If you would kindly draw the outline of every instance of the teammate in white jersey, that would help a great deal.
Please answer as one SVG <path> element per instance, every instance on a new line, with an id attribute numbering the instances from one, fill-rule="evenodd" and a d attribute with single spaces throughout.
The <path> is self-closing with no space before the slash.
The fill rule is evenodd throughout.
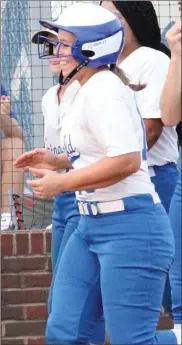
<path id="1" fill-rule="evenodd" d="M 75 198 L 75 193 L 71 192 L 66 192 L 56 196 L 54 203 L 52 221 L 52 244 L 51 253 L 52 265 L 53 279 L 49 293 L 48 308 L 49 313 L 51 312 L 52 298 L 52 293 L 53 285 L 56 273 L 56 268 L 60 259 L 63 250 L 68 239 L 77 226 L 79 219 L 79 213 Z M 60 134 L 62 123 L 62 117 L 64 114 L 65 105 L 59 103 L 58 96 L 60 85 L 58 82 L 58 84 L 50 88 L 43 97 L 42 102 L 42 111 L 44 119 L 44 138 L 45 148 L 51 151 L 55 155 L 59 155 L 63 152 L 60 145 Z M 44 47 L 45 51 L 50 55 L 52 55 L 54 46 L 50 43 L 50 39 L 53 38 L 57 39 L 57 34 L 55 31 L 47 30 L 43 30 L 36 33 L 32 38 L 32 43 L 36 44 L 40 43 L 40 47 Z M 61 65 L 56 63 L 56 59 L 50 60 L 49 59 L 49 65 L 52 73 L 59 76 L 61 72 Z M 32 162 L 29 163 L 30 166 L 34 166 L 37 156 L 42 150 L 37 149 L 32 158 Z M 42 156 L 41 166 L 44 162 L 44 160 Z M 64 173 L 64 169 L 59 172 Z"/>
<path id="2" fill-rule="evenodd" d="M 174 246 L 172 233 L 168 219 L 148 175 L 145 133 L 142 119 L 136 109 L 133 93 L 107 66 L 111 64 L 115 64 L 124 44 L 124 30 L 119 20 L 109 11 L 97 5 L 81 2 L 66 9 L 55 22 L 47 21 L 39 21 L 43 26 L 58 30 L 56 52 L 62 66 L 63 84 L 69 85 L 62 99 L 67 96 L 70 106 L 65 113 L 61 134 L 62 146 L 74 169 L 65 175 L 42 169 L 28 169 L 40 179 L 28 182 L 40 198 L 52 197 L 65 191 L 77 191 L 77 199 L 81 217 L 78 227 L 67 243 L 57 269 L 53 294 L 52 312 L 49 317 L 46 332 L 47 344 L 88 344 L 94 323 L 102 313 L 102 305 L 111 343 L 116 344 L 159 344 L 170 343 L 177 344 L 177 338 L 174 331 L 155 332 L 159 316 L 165 279 L 172 262 Z M 97 296 L 94 289 L 100 285 Z M 70 91 L 77 87 L 77 93 Z"/>
<path id="3" fill-rule="evenodd" d="M 160 101 L 160 97 L 168 71 L 170 60 L 168 56 L 162 52 L 166 52 L 170 56 L 170 51 L 161 42 L 161 35 L 154 7 L 151 1 L 103 1 L 101 5 L 110 10 L 118 16 L 126 31 L 126 38 L 124 50 L 118 60 L 118 67 L 122 69 L 128 76 L 133 84 L 146 84 L 146 88 L 135 94 L 138 109 L 145 122 L 148 150 L 148 163 L 151 179 L 155 186 L 155 189 L 159 196 L 163 205 L 168 213 L 170 204 L 176 185 L 178 178 L 178 172 L 177 163 L 179 155 L 177 141 L 177 135 L 175 127 L 171 128 L 164 127 L 161 120 Z M 171 314 L 171 294 L 169 280 L 167 279 L 163 302 L 164 309 Z"/>
<path id="4" fill-rule="evenodd" d="M 182 149 L 182 136 L 181 105 L 182 101 L 181 96 L 182 92 L 181 79 L 181 69 L 182 47 L 181 43 L 182 37 L 181 21 L 178 21 L 167 33 L 166 37 L 168 41 L 171 51 L 171 60 L 169 69 L 161 99 L 161 110 L 163 123 L 169 126 L 173 126 L 179 124 L 179 144 Z M 182 190 L 181 161 L 180 164 L 180 176 L 170 206 L 169 215 L 175 239 L 175 258 L 169 274 L 172 293 L 172 311 L 174 324 L 174 328 L 182 328 L 182 270 L 181 266 L 182 262 L 182 251 L 181 228 L 182 223 L 181 220 L 181 209 L 182 203 L 181 194 Z"/>
<path id="5" fill-rule="evenodd" d="M 58 83 L 47 91 L 42 100 L 42 111 L 44 118 L 44 137 L 45 149 L 37 149 L 24 154 L 16 163 L 18 166 L 25 167 L 28 159 L 28 166 L 39 168 L 42 167 L 49 168 L 50 162 L 55 162 L 55 157 L 59 158 L 63 151 L 60 142 L 60 134 L 62 126 L 62 122 L 66 111 L 68 110 L 70 98 L 68 96 L 70 92 L 64 98 L 60 103 L 59 98 L 59 94 L 61 91 L 61 85 Z M 65 246 L 69 238 L 77 227 L 80 216 L 74 192 L 63 192 L 55 197 L 52 218 L 52 225 L 51 254 L 53 278 L 49 292 L 48 305 L 48 313 L 51 314 L 52 304 L 52 294 L 58 265 Z M 47 58 L 52 55 L 54 47 L 52 39 L 57 39 L 57 34 L 55 31 L 47 30 L 41 30 L 32 37 L 32 41 L 35 45 L 39 43 L 39 51 L 40 55 L 43 48 Z M 100 344 L 104 342 L 105 334 L 105 327 L 102 318 L 96 324 L 92 331 L 91 342 L 95 344 Z M 61 82 L 61 70 L 60 59 L 53 58 L 49 60 L 49 64 L 52 74 L 59 76 L 60 82 Z M 65 173 L 67 168 L 71 168 L 67 161 L 61 165 L 59 173 Z M 76 88 L 71 90 L 71 95 L 73 97 L 78 88 Z M 59 169 L 59 164 L 53 167 L 53 170 Z"/>

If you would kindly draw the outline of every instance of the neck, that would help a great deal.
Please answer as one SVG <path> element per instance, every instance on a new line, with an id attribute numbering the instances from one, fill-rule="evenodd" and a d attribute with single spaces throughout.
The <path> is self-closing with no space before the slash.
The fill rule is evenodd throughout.
<path id="1" fill-rule="evenodd" d="M 98 72 L 102 71 L 107 69 L 107 66 L 102 66 L 98 68 L 89 68 L 85 67 L 76 74 L 68 83 L 68 84 L 61 86 L 58 91 L 58 96 L 60 102 L 67 88 L 76 80 L 80 83 L 81 86 L 83 86 L 92 76 Z"/>
<path id="2" fill-rule="evenodd" d="M 117 65 L 119 65 L 132 53 L 141 46 L 138 42 L 133 42 L 132 44 L 128 45 L 129 46 L 125 48 L 121 54 L 118 59 Z"/>
<path id="3" fill-rule="evenodd" d="M 92 76 L 98 72 L 103 70 L 108 68 L 104 66 L 101 67 L 97 68 L 91 68 L 85 67 L 76 74 L 70 81 L 66 86 L 68 87 L 68 86 L 76 80 L 79 82 L 82 87 Z"/>

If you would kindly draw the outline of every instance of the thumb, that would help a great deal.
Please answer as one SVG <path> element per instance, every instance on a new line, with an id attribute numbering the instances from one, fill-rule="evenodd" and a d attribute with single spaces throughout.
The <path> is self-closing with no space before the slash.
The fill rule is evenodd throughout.
<path id="1" fill-rule="evenodd" d="M 47 151 L 47 149 L 43 148 L 36 148 L 34 151 L 35 153 L 42 154 L 42 155 L 46 153 Z"/>
<path id="2" fill-rule="evenodd" d="M 28 170 L 32 175 L 40 178 L 45 176 L 46 175 L 47 175 L 48 170 L 46 169 L 39 169 L 28 167 Z"/>

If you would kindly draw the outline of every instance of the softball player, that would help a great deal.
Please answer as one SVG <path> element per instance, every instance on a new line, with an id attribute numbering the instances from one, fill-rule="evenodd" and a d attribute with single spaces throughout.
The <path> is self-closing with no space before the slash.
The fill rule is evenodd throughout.
<path id="1" fill-rule="evenodd" d="M 171 59 L 168 74 L 161 98 L 161 113 L 163 122 L 167 126 L 174 126 L 180 123 L 179 130 L 179 143 L 181 147 L 182 145 L 181 116 L 181 21 L 179 21 L 169 30 L 166 36 L 171 50 Z M 180 172 L 180 176 L 171 202 L 169 214 L 172 227 L 175 239 L 175 258 L 170 273 L 170 281 L 172 292 L 172 308 L 174 324 L 174 328 L 181 328 L 182 320 L 182 295 L 181 297 L 182 288 L 181 255 L 182 251 L 181 244 L 181 190 L 182 186 L 181 181 L 181 170 Z M 181 169 L 181 161 L 180 163 L 180 171 Z"/>
<path id="2" fill-rule="evenodd" d="M 54 203 L 52 221 L 52 267 L 53 277 L 56 273 L 56 265 L 59 255 L 61 256 L 62 251 L 70 235 L 76 228 L 78 223 L 79 217 L 78 207 L 76 206 L 75 193 L 71 192 L 66 192 L 56 196 Z M 62 118 L 64 115 L 65 105 L 60 105 L 58 99 L 58 93 L 60 88 L 60 84 L 57 84 L 49 89 L 44 96 L 42 100 L 42 111 L 44 118 L 44 139 L 45 147 L 51 151 L 54 155 L 59 155 L 63 152 L 60 145 L 60 132 L 62 125 Z M 41 47 L 44 46 L 45 51 L 51 56 L 53 53 L 53 45 L 49 43 L 51 38 L 57 38 L 57 34 L 55 31 L 47 30 L 38 31 L 32 38 L 32 42 L 37 45 L 39 40 Z M 57 63 L 56 59 L 49 60 L 49 65 L 53 75 L 60 75 L 62 67 L 59 62 Z M 52 289 L 51 285 L 49 296 L 48 310 L 51 311 Z M 61 170 L 62 174 L 67 171 Z"/>
<path id="3" fill-rule="evenodd" d="M 119 20 L 110 12 L 100 6 L 81 2 L 66 9 L 55 22 L 47 21 L 39 21 L 43 26 L 59 30 L 56 51 L 62 65 L 63 85 L 68 84 L 67 92 L 69 107 L 65 114 L 61 131 L 61 139 L 62 147 L 74 167 L 73 171 L 61 175 L 49 170 L 29 169 L 39 179 L 28 182 L 39 198 L 52 197 L 65 191 L 77 191 L 76 195 L 81 216 L 78 227 L 67 243 L 58 266 L 53 289 L 52 311 L 49 316 L 46 333 L 47 344 L 88 344 L 94 322 L 100 318 L 103 303 L 104 315 L 111 342 L 115 344 L 177 344 L 177 331 L 156 332 L 165 280 L 173 258 L 173 237 L 167 216 L 149 178 L 146 156 L 146 146 L 144 126 L 135 106 L 135 101 L 132 93 L 121 80 L 108 69 L 107 65 L 115 64 L 124 44 L 124 30 Z M 72 90 L 79 85 L 78 92 L 73 96 Z M 94 294 L 98 288 L 98 295 Z"/>
<path id="4" fill-rule="evenodd" d="M 168 213 L 170 204 L 176 185 L 178 178 L 178 170 L 177 163 L 179 155 L 177 141 L 177 135 L 175 127 L 171 128 L 164 127 L 161 120 L 160 103 L 160 97 L 168 70 L 170 60 L 168 56 L 161 52 L 160 50 L 170 53 L 161 42 L 161 36 L 156 14 L 153 5 L 151 1 L 103 1 L 101 5 L 110 10 L 118 16 L 126 31 L 126 38 L 124 51 L 118 59 L 118 65 L 129 77 L 132 83 L 136 84 L 140 83 L 146 85 L 145 89 L 135 94 L 137 106 L 144 120 L 146 130 L 148 149 L 148 163 L 150 176 L 163 205 Z M 167 279 L 164 296 L 163 305 L 166 311 L 171 312 L 171 296 L 169 280 Z"/>
<path id="5" fill-rule="evenodd" d="M 60 134 L 62 126 L 62 122 L 66 112 L 69 107 L 68 96 L 70 93 L 65 95 L 64 100 L 62 100 L 60 104 L 58 97 L 61 90 L 60 84 L 57 84 L 49 89 L 42 99 L 42 110 L 44 118 L 44 138 L 45 146 L 49 151 L 43 149 L 39 149 L 26 153 L 19 158 L 15 164 L 18 167 L 26 167 L 27 164 L 32 167 L 39 167 L 43 166 L 56 170 L 54 165 L 55 161 L 54 158 L 59 156 L 64 152 L 60 145 Z M 48 306 L 48 312 L 51 313 L 52 305 L 52 293 L 58 265 L 65 246 L 70 236 L 77 227 L 80 216 L 74 192 L 69 192 L 65 191 L 55 197 L 52 220 L 52 266 L 53 278 L 49 293 Z M 32 42 L 39 45 L 39 52 L 41 56 L 41 51 L 43 48 L 45 57 L 52 57 L 49 61 L 49 65 L 51 70 L 54 75 L 61 75 L 62 65 L 60 64 L 60 60 L 52 56 L 54 48 L 54 41 L 50 40 L 57 38 L 57 34 L 55 31 L 47 30 L 42 30 L 33 35 Z M 91 342 L 94 344 L 100 344 L 104 343 L 105 335 L 105 326 L 102 317 L 96 324 L 92 331 Z M 71 89 L 71 95 L 73 98 L 78 89 L 78 84 Z M 66 162 L 65 164 L 61 165 L 61 168 L 72 168 L 72 166 Z M 58 173 L 64 173 L 69 170 L 61 169 Z M 29 159 L 28 164 L 27 159 Z"/>

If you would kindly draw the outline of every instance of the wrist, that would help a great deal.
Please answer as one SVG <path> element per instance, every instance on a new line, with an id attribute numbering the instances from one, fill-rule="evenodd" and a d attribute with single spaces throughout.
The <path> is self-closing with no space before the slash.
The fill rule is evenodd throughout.
<path id="1" fill-rule="evenodd" d="M 171 55 L 171 63 L 175 63 L 176 65 L 176 63 L 181 65 L 181 54 L 177 53 L 179 52 L 173 52 L 172 50 Z"/>
<path id="2" fill-rule="evenodd" d="M 60 165 L 60 160 L 58 155 L 54 155 L 54 163 L 55 171 L 61 170 Z"/>
<path id="3" fill-rule="evenodd" d="M 57 183 L 58 189 L 58 194 L 60 194 L 66 191 L 68 191 L 67 186 L 67 176 L 65 176 L 69 174 L 61 174 L 57 173 L 57 177 L 58 185 Z"/>
<path id="4" fill-rule="evenodd" d="M 6 136 L 7 134 L 12 132 L 12 124 L 11 119 L 6 115 L 8 114 L 1 113 L 0 116 L 0 128 L 5 132 Z"/>

